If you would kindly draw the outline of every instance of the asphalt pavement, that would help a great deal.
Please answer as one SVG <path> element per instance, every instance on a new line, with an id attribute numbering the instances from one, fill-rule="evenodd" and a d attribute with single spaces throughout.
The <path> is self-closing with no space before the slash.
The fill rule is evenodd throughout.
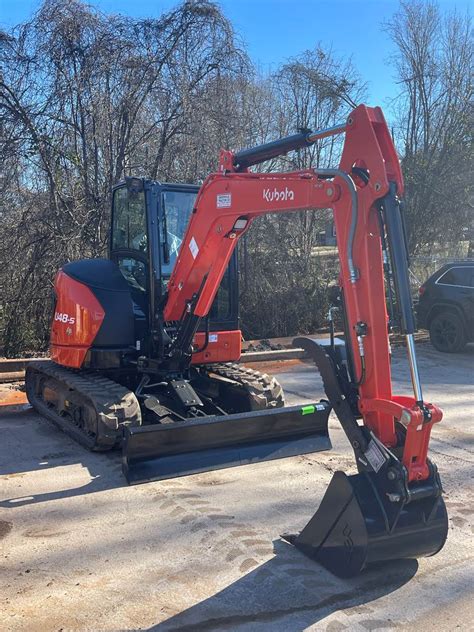
<path id="1" fill-rule="evenodd" d="M 280 534 L 300 530 L 316 510 L 334 471 L 355 472 L 352 451 L 336 419 L 331 416 L 330 429 L 334 450 L 130 487 L 126 486 L 121 473 L 120 454 L 90 454 L 32 410 L 0 414 L 0 630 L 33 632 L 122 630 L 193 631 L 282 631 L 323 630 L 330 632 L 416 629 L 420 630 L 471 630 L 474 611 L 472 596 L 473 578 L 474 437 L 473 426 L 474 345 L 457 355 L 438 354 L 429 344 L 419 345 L 420 370 L 427 398 L 444 408 L 445 419 L 434 428 L 430 454 L 441 473 L 449 516 L 449 533 L 445 548 L 434 558 L 389 563 L 350 580 L 338 579 L 280 539 Z M 323 396 L 319 375 L 309 363 L 271 364 L 285 388 L 288 404 L 309 403 Z M 393 374 L 397 393 L 410 393 L 410 381 L 403 348 L 394 351 Z"/>

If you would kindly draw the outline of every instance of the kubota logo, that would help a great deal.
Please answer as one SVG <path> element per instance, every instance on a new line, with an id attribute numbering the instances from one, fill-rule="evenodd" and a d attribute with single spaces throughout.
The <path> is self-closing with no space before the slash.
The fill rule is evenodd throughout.
<path id="1" fill-rule="evenodd" d="M 279 201 L 289 201 L 287 200 L 294 201 L 294 192 L 286 187 L 284 190 L 277 190 L 275 187 L 273 190 L 269 189 L 263 189 L 263 199 L 268 202 Z"/>

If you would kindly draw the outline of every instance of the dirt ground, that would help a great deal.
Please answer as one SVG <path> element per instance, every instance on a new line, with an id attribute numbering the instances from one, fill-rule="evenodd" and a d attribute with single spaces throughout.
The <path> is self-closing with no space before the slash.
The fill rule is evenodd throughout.
<path id="1" fill-rule="evenodd" d="M 280 539 L 280 533 L 299 531 L 315 511 L 334 470 L 355 471 L 352 453 L 336 419 L 331 419 L 332 451 L 130 487 L 123 482 L 119 454 L 89 454 L 33 411 L 0 414 L 0 630 L 31 632 L 109 630 L 205 631 L 279 631 L 324 630 L 328 632 L 390 630 L 439 630 L 472 629 L 474 610 L 472 596 L 473 578 L 474 437 L 472 430 L 474 367 L 474 346 L 459 355 L 442 355 L 427 344 L 419 345 L 420 367 L 426 397 L 444 408 L 446 418 L 434 428 L 431 455 L 441 473 L 450 520 L 449 538 L 443 551 L 433 558 L 393 563 L 348 580 L 338 579 Z M 319 376 L 308 363 L 272 366 L 285 388 L 289 404 L 308 402 L 323 395 Z M 394 350 L 394 376 L 397 393 L 410 393 L 409 375 L 403 348 Z"/>

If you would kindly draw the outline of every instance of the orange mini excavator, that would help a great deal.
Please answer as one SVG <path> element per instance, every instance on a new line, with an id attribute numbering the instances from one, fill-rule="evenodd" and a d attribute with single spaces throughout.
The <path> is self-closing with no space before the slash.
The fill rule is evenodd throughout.
<path id="1" fill-rule="evenodd" d="M 433 555 L 442 548 L 447 534 L 447 516 L 437 469 L 426 456 L 431 429 L 443 417 L 440 409 L 424 400 L 417 367 L 413 335 L 415 328 L 408 277 L 408 260 L 402 214 L 403 179 L 394 146 L 381 110 L 360 105 L 342 125 L 319 131 L 301 133 L 237 153 L 222 150 L 218 169 L 199 187 L 162 184 L 129 177 L 114 189 L 109 258 L 70 262 L 58 273 L 55 286 L 57 298 L 51 336 L 51 361 L 28 366 L 26 382 L 28 398 L 34 407 L 90 449 L 103 450 L 122 444 L 124 471 L 129 482 L 141 482 L 330 448 L 326 421 L 333 408 L 353 447 L 358 473 L 352 476 L 336 472 L 317 512 L 300 534 L 286 538 L 339 576 L 352 576 L 374 561 Z M 275 379 L 235 364 L 241 355 L 237 311 L 236 243 L 258 215 L 333 208 L 340 261 L 340 293 L 345 325 L 344 340 L 332 337 L 326 344 L 306 337 L 295 341 L 306 349 L 322 375 L 327 399 L 305 406 L 284 407 L 282 389 Z M 346 134 L 339 167 L 282 173 L 249 172 L 251 166 L 335 134 Z M 393 395 L 388 330 L 396 319 L 406 341 L 414 395 Z M 386 293 L 394 315 L 387 318 Z"/>

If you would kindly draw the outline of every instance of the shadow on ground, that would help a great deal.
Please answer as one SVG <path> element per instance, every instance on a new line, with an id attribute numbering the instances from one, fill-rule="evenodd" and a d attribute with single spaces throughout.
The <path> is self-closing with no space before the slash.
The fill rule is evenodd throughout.
<path id="1" fill-rule="evenodd" d="M 392 562 L 388 571 L 386 564 L 348 580 L 338 579 L 319 565 L 305 557 L 291 546 L 277 539 L 273 544 L 276 556 L 213 596 L 150 628 L 148 632 L 206 632 L 226 630 L 257 630 L 264 629 L 299 632 L 327 617 L 332 613 L 351 607 L 360 606 L 367 615 L 366 626 L 372 630 L 377 622 L 377 609 L 367 604 L 397 590 L 411 580 L 417 572 L 418 564 L 417 560 L 403 560 Z M 347 629 L 347 624 L 333 622 L 336 630 Z"/>
<path id="2" fill-rule="evenodd" d="M 27 505 L 41 503 L 53 500 L 69 498 L 108 490 L 127 485 L 126 481 L 118 476 L 113 479 L 109 477 L 104 477 L 102 473 L 94 474 L 94 468 L 87 467 L 92 479 L 87 483 L 74 488 L 30 495 L 12 497 L 3 499 L 0 499 L 0 507 L 7 509 Z"/>
<path id="3" fill-rule="evenodd" d="M 10 508 L 98 492 L 127 485 L 121 470 L 121 454 L 118 449 L 111 452 L 93 453 L 79 445 L 49 422 L 30 410 L 0 416 L 0 427 L 4 437 L 0 460 L 0 477 L 7 479 L 16 478 L 20 481 L 23 474 L 34 473 L 39 476 L 50 470 L 57 470 L 55 487 L 61 488 L 54 491 L 8 498 L 0 496 L 0 507 Z M 77 487 L 62 489 L 61 468 L 76 465 L 85 470 L 87 482 Z"/>

